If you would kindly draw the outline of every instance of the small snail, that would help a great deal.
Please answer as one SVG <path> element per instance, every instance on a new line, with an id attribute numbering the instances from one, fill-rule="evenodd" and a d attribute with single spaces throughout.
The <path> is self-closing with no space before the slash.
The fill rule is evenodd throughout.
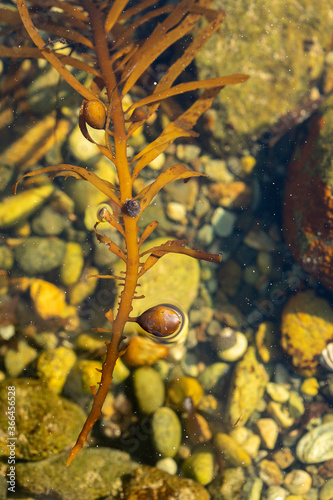
<path id="1" fill-rule="evenodd" d="M 160 304 L 150 308 L 136 318 L 136 322 L 141 326 L 147 336 L 156 342 L 165 344 L 177 342 L 184 342 L 188 332 L 188 319 L 187 314 L 178 307 L 172 304 Z"/>
<path id="2" fill-rule="evenodd" d="M 87 100 L 83 101 L 83 115 L 85 120 L 87 124 L 93 128 L 98 129 L 104 129 L 106 121 L 106 112 L 104 104 L 99 100 L 93 99 L 88 101 Z"/>
<path id="3" fill-rule="evenodd" d="M 139 215 L 141 211 L 141 206 L 139 201 L 134 199 L 127 199 L 124 205 L 124 212 L 128 215 L 132 217 L 135 217 Z"/>

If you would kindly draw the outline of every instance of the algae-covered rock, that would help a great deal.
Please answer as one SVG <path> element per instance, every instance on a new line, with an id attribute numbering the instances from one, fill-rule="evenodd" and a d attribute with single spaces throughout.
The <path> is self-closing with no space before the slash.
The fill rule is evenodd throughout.
<path id="1" fill-rule="evenodd" d="M 226 86 L 214 101 L 215 109 L 210 111 L 212 118 L 208 123 L 213 123 L 214 145 L 219 148 L 228 141 L 235 150 L 239 150 L 241 140 L 250 134 L 258 134 L 275 123 L 280 116 L 293 110 L 309 92 L 312 82 L 320 76 L 323 70 L 326 51 L 333 28 L 332 5 L 324 0 L 319 0 L 315 6 L 310 2 L 287 3 L 282 0 L 276 0 L 273 4 L 268 0 L 253 4 L 248 0 L 240 0 L 235 3 L 233 0 L 215 0 L 214 6 L 228 13 L 222 26 L 196 55 L 196 63 L 199 69 L 199 79 L 218 77 L 234 73 L 245 73 L 251 76 L 247 82 L 237 85 Z"/>
<path id="2" fill-rule="evenodd" d="M 26 191 L 20 193 L 16 195 L 5 198 L 0 202 L 0 228 L 4 229 L 12 227 L 26 220 L 32 213 L 36 212 L 41 205 L 48 199 L 54 190 L 54 186 L 51 184 L 47 184 L 42 186 Z"/>
<path id="3" fill-rule="evenodd" d="M 236 422 L 240 426 L 245 425 L 250 416 L 256 408 L 264 393 L 268 380 L 268 376 L 264 367 L 257 359 L 255 349 L 250 346 L 241 361 L 239 361 L 234 371 L 229 388 L 229 393 L 226 411 L 226 421 L 231 428 Z"/>
<path id="4" fill-rule="evenodd" d="M 41 460 L 58 453 L 72 445 L 81 429 L 85 420 L 85 414 L 79 406 L 56 395 L 37 380 L 23 379 L 5 379 L 0 384 L 0 456 L 8 456 L 9 451 L 8 444 L 8 417 L 6 413 L 8 406 L 8 387 L 15 387 L 15 438 L 16 459 Z"/>
<path id="5" fill-rule="evenodd" d="M 150 414 L 157 410 L 161 406 L 164 404 L 165 394 L 164 384 L 158 372 L 152 368 L 147 366 L 143 366 L 135 370 L 133 377 L 134 392 L 137 400 L 140 411 L 145 414 Z"/>
<path id="6" fill-rule="evenodd" d="M 8 247 L 4 245 L 0 245 L 0 269 L 9 270 L 13 267 L 14 260 L 14 256 L 12 250 Z"/>
<path id="7" fill-rule="evenodd" d="M 65 464 L 68 457 L 68 452 L 38 462 L 17 464 L 16 469 L 18 485 L 35 498 L 40 496 L 47 496 L 50 491 L 57 498 L 69 500 L 94 500 L 110 495 L 113 499 L 122 489 L 122 477 L 131 473 L 139 465 L 131 460 L 127 453 L 106 448 L 82 449 L 68 469 Z"/>
<path id="8" fill-rule="evenodd" d="M 162 457 L 174 457 L 178 451 L 181 441 L 182 431 L 180 422 L 176 413 L 170 408 L 166 407 L 162 407 L 155 412 L 152 419 L 152 427 L 153 433 L 152 438 L 155 449 Z"/>
<path id="9" fill-rule="evenodd" d="M 40 356 L 37 363 L 37 373 L 42 382 L 44 382 L 49 389 L 56 393 L 60 393 L 62 390 L 69 372 L 73 366 L 76 360 L 76 356 L 73 350 L 62 346 L 44 351 Z"/>
<path id="10" fill-rule="evenodd" d="M 281 344 L 284 350 L 291 356 L 293 365 L 297 369 L 304 375 L 310 376 L 315 373 L 320 353 L 325 347 L 327 343 L 333 341 L 333 311 L 329 303 L 324 299 L 316 296 L 313 290 L 298 293 L 289 299 L 282 312 L 281 329 L 282 334 L 281 339 Z"/>
<path id="11" fill-rule="evenodd" d="M 64 392 L 72 397 L 77 397 L 79 398 L 84 395 L 91 395 L 91 391 L 90 387 L 93 386 L 97 387 L 101 379 L 101 375 L 102 363 L 96 360 L 81 360 L 77 362 L 67 378 L 66 384 Z"/>
<path id="12" fill-rule="evenodd" d="M 65 255 L 66 247 L 65 243 L 59 239 L 53 238 L 30 237 L 23 240 L 15 249 L 15 257 L 18 265 L 25 274 L 32 275 L 48 272 L 58 267 L 62 264 Z"/>
<path id="13" fill-rule="evenodd" d="M 178 500 L 209 500 L 209 496 L 204 487 L 190 479 L 181 478 L 176 475 L 173 476 L 163 471 L 153 467 L 144 466 L 136 469 L 124 484 L 124 498 L 129 498 L 132 500 L 139 500 L 151 498 L 162 500 L 169 500 L 175 498 Z"/>
<path id="14" fill-rule="evenodd" d="M 208 451 L 196 451 L 189 457 L 184 461 L 181 468 L 182 472 L 185 476 L 195 480 L 203 485 L 207 485 L 213 480 L 214 476 L 214 456 L 212 452 Z"/>

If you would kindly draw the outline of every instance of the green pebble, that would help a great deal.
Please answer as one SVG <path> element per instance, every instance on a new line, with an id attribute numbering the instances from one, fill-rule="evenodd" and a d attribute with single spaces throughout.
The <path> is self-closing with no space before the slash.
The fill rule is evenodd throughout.
<path id="1" fill-rule="evenodd" d="M 66 381 L 69 372 L 73 366 L 76 360 L 76 356 L 73 350 L 62 346 L 44 351 L 39 358 L 37 364 L 37 373 L 40 379 L 45 383 L 48 388 L 57 394 L 61 392 Z"/>
<path id="2" fill-rule="evenodd" d="M 154 446 L 157 452 L 163 457 L 174 457 L 178 450 L 181 442 L 182 431 L 180 422 L 176 413 L 170 408 L 166 407 L 162 407 L 155 412 L 152 419 L 152 425 L 153 435 L 152 437 Z"/>
<path id="3" fill-rule="evenodd" d="M 199 381 L 205 390 L 210 390 L 216 386 L 222 376 L 223 377 L 227 373 L 229 369 L 229 364 L 221 362 L 217 362 L 207 367 L 199 376 Z"/>
<path id="4" fill-rule="evenodd" d="M 297 419 L 301 417 L 305 412 L 305 408 L 304 403 L 302 396 L 298 393 L 294 391 L 292 391 L 291 390 L 289 399 L 288 404 L 289 413 L 291 417 Z"/>
<path id="5" fill-rule="evenodd" d="M 214 476 L 214 455 L 210 452 L 195 452 L 188 458 L 183 462 L 181 469 L 183 474 L 187 477 L 193 479 L 203 485 L 207 485 L 213 480 Z"/>
<path id="6" fill-rule="evenodd" d="M 14 260 L 14 256 L 12 250 L 8 247 L 4 245 L 0 245 L 0 269 L 6 270 L 10 270 L 13 266 Z"/>
<path id="7" fill-rule="evenodd" d="M 23 272 L 29 275 L 38 274 L 48 272 L 58 267 L 62 264 L 65 255 L 66 247 L 64 242 L 55 238 L 28 237 L 21 242 L 15 249 L 15 256 L 18 265 Z"/>
<path id="8" fill-rule="evenodd" d="M 82 248 L 78 243 L 72 242 L 66 243 L 66 251 L 60 273 L 60 280 L 64 286 L 69 286 L 73 285 L 78 282 L 81 275 L 84 263 L 84 258 Z"/>
<path id="9" fill-rule="evenodd" d="M 147 366 L 143 366 L 135 370 L 133 377 L 133 381 L 134 391 L 139 408 L 141 412 L 148 415 L 153 413 L 164 404 L 165 396 L 165 390 L 163 382 L 158 372 L 152 368 Z"/>
<path id="10" fill-rule="evenodd" d="M 251 464 L 251 459 L 247 452 L 229 435 L 221 432 L 218 432 L 214 437 L 214 444 L 216 448 L 222 455 L 222 457 L 225 461 L 230 467 L 236 467 L 241 466 L 246 467 Z"/>
<path id="11" fill-rule="evenodd" d="M 4 362 L 7 373 L 10 377 L 15 377 L 21 374 L 25 367 L 37 357 L 37 353 L 35 349 L 29 346 L 25 341 L 22 340 L 18 342 L 17 348 L 13 349 L 9 349 L 6 353 L 4 358 Z"/>
<path id="12" fill-rule="evenodd" d="M 8 456 L 9 451 L 8 444 L 8 415 L 6 414 L 8 406 L 8 387 L 15 387 L 15 416 L 16 436 L 15 447 L 16 459 L 20 459 L 36 461 L 52 456 L 73 445 L 75 440 L 83 425 L 86 418 L 85 414 L 79 406 L 65 399 L 58 396 L 43 385 L 39 380 L 23 378 L 7 379 L 0 383 L 0 456 Z"/>
<path id="13" fill-rule="evenodd" d="M 69 224 L 69 220 L 58 212 L 54 211 L 51 207 L 45 207 L 32 221 L 32 229 L 35 234 L 42 236 L 56 236 L 60 234 Z"/>

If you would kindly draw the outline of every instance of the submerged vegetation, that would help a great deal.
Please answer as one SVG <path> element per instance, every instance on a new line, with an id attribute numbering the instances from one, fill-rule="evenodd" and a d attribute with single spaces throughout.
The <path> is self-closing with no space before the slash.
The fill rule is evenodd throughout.
<path id="1" fill-rule="evenodd" d="M 32 0 L 28 6 L 25 0 L 17 0 L 17 9 L 0 8 L 1 17 L 11 35 L 11 44 L 0 46 L 2 56 L 23 61 L 27 58 L 47 60 L 59 74 L 83 99 L 79 116 L 79 127 L 85 139 L 95 145 L 117 170 L 118 182 L 113 183 L 82 167 L 66 163 L 49 166 L 24 174 L 14 186 L 15 194 L 18 182 L 25 178 L 41 175 L 72 177 L 89 182 L 109 198 L 109 208 L 103 208 L 98 214 L 94 229 L 97 239 L 125 263 L 125 271 L 117 275 L 97 275 L 101 279 L 116 280 L 122 288 L 115 315 L 112 303 L 105 315 L 110 324 L 110 338 L 98 388 L 92 386 L 93 404 L 89 415 L 67 461 L 68 466 L 84 444 L 91 429 L 101 414 L 101 409 L 111 384 L 114 367 L 119 356 L 123 354 L 124 327 L 127 322 L 138 322 L 149 334 L 163 340 L 174 339 L 182 319 L 178 310 L 167 304 L 162 304 L 136 317 L 131 316 L 133 299 L 141 298 L 137 288 L 141 277 L 167 253 L 179 253 L 213 262 L 220 262 L 220 256 L 186 248 L 184 240 L 171 240 L 142 252 L 141 246 L 158 226 L 157 220 L 142 229 L 138 226 L 139 219 L 159 191 L 170 182 L 202 175 L 180 163 L 163 169 L 156 179 L 137 193 L 133 187 L 143 169 L 177 139 L 196 136 L 192 129 L 200 117 L 211 105 L 214 98 L 224 86 L 244 82 L 248 76 L 240 74 L 198 81 L 178 82 L 181 74 L 191 63 L 203 44 L 219 29 L 225 13 L 212 10 L 208 0 L 180 0 L 175 5 L 147 0 L 131 3 L 126 0 L 116 0 L 110 2 L 43 0 Z M 170 121 L 156 138 L 133 157 L 128 157 L 128 141 L 138 129 L 148 122 L 165 100 L 185 93 L 199 90 L 200 94 L 188 108 Z M 150 93 L 141 83 L 150 67 L 166 51 L 192 33 L 195 28 L 195 37 L 187 38 L 181 53 L 177 44 L 177 56 L 154 84 Z M 98 231 L 100 222 L 107 222 L 123 237 L 123 246 L 119 245 Z M 90 128 L 104 130 L 104 141 L 96 143 Z M 75 69 L 90 76 L 84 85 L 77 77 Z M 70 48 L 70 53 L 63 54 L 63 47 Z M 130 106 L 126 96 L 133 93 Z M 200 31 L 196 26 L 204 18 Z M 19 61 L 14 71 L 20 72 Z M 105 333 L 104 328 L 95 331 Z M 141 39 L 138 33 L 145 33 Z"/>

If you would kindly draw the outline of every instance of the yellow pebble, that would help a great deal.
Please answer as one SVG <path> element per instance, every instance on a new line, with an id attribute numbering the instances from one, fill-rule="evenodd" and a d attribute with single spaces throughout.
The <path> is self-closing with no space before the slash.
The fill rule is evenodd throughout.
<path id="1" fill-rule="evenodd" d="M 256 164 L 256 161 L 254 157 L 250 156 L 243 156 L 245 157 L 241 158 L 241 163 L 243 170 L 244 173 L 246 174 L 250 174 Z"/>
<path id="2" fill-rule="evenodd" d="M 316 378 L 315 377 L 311 377 L 304 380 L 301 386 L 301 392 L 309 396 L 316 396 L 318 393 L 319 388 L 319 384 Z"/>

